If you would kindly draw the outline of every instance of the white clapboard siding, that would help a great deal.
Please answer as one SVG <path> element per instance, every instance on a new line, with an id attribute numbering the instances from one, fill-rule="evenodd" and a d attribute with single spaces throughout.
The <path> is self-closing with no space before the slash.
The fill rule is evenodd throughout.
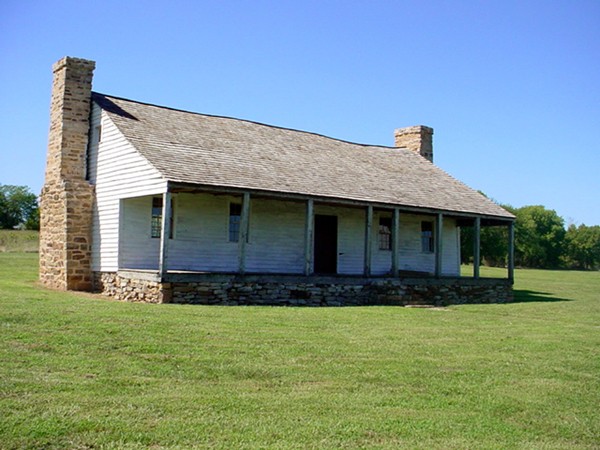
<path id="1" fill-rule="evenodd" d="M 399 270 L 419 271 L 433 273 L 435 270 L 435 253 L 423 252 L 421 245 L 421 221 L 430 221 L 435 222 L 435 218 L 428 216 L 421 216 L 405 214 L 400 213 L 400 234 L 399 243 L 400 247 Z M 443 235 L 442 264 L 442 275 L 454 276 L 458 276 L 460 269 L 458 232 L 455 219 L 444 218 Z"/>
<path id="2" fill-rule="evenodd" d="M 174 198 L 174 239 L 169 241 L 168 258 L 168 269 L 175 270 L 209 271 L 220 272 L 235 272 L 238 268 L 238 242 L 229 242 L 229 206 L 231 202 L 241 203 L 241 199 L 230 196 L 203 194 L 176 194 Z"/>
<path id="3" fill-rule="evenodd" d="M 123 199 L 121 202 L 121 213 L 122 223 L 121 227 L 120 260 L 119 264 L 121 269 L 147 269 L 158 270 L 159 262 L 160 238 L 151 238 L 151 223 L 152 197 L 140 197 L 138 198 Z"/>
<path id="4" fill-rule="evenodd" d="M 302 202 L 295 202 L 259 199 L 251 200 L 249 238 L 246 253 L 246 268 L 247 272 L 290 273 L 303 273 L 304 267 L 304 249 L 306 204 Z"/>
<path id="5" fill-rule="evenodd" d="M 94 210 L 92 236 L 92 271 L 114 271 L 118 269 L 119 239 L 119 203 L 122 199 L 166 192 L 166 181 L 154 167 L 134 149 L 108 117 L 97 105 L 92 105 L 91 130 L 88 163 L 88 176 L 96 191 L 96 204 Z M 99 142 L 98 131 L 101 125 L 101 137 Z"/>
<path id="6" fill-rule="evenodd" d="M 231 203 L 240 203 L 242 198 L 226 195 L 200 194 L 182 194 L 173 194 L 174 227 L 173 238 L 168 241 L 168 270 L 178 270 L 219 272 L 235 272 L 238 268 L 238 242 L 229 242 L 229 208 Z M 248 242 L 246 248 L 246 272 L 281 273 L 302 273 L 304 266 L 304 234 L 306 207 L 305 203 L 251 198 Z M 159 239 L 150 237 L 152 195 L 140 198 L 122 199 L 121 204 L 121 268 L 138 269 L 158 269 Z M 316 205 L 315 214 L 334 215 L 338 217 L 338 273 L 358 275 L 364 273 L 364 257 L 365 209 Z M 418 216 L 402 214 L 400 224 L 400 269 L 434 273 L 435 254 L 421 252 L 421 220 L 432 220 L 431 216 Z M 443 275 L 459 275 L 458 233 L 455 221 L 447 218 L 444 222 Z M 372 248 L 372 274 L 377 275 L 389 274 L 391 270 L 391 251 L 378 249 L 378 229 L 379 217 L 392 214 L 388 212 L 375 212 Z"/>
<path id="7" fill-rule="evenodd" d="M 364 274 L 364 240 L 366 224 L 366 208 L 348 208 L 317 205 L 315 209 L 315 214 L 323 214 L 336 215 L 338 219 L 338 274 Z M 420 216 L 404 213 L 400 213 L 400 245 L 399 266 L 400 270 L 419 271 L 433 273 L 435 269 L 435 254 L 422 252 L 421 243 L 421 220 L 435 220 L 430 216 Z M 458 276 L 460 269 L 460 259 L 458 251 L 459 246 L 458 233 L 455 220 L 446 218 L 444 222 L 443 238 L 442 275 Z M 391 217 L 391 211 L 376 211 L 373 216 L 371 254 L 371 274 L 376 275 L 384 275 L 391 272 L 391 251 L 379 249 L 378 233 L 379 229 L 379 217 Z"/>
<path id="8" fill-rule="evenodd" d="M 223 195 L 199 194 L 177 194 L 175 200 L 174 239 L 169 241 L 168 258 L 168 269 L 174 270 L 213 271 L 233 272 L 239 270 L 238 243 L 229 241 L 229 210 L 231 202 L 240 204 L 242 198 Z M 302 273 L 304 258 L 304 240 L 305 204 L 301 202 L 291 202 L 260 199 L 251 199 L 248 242 L 246 248 L 246 262 L 246 272 L 284 273 Z"/>
<path id="9" fill-rule="evenodd" d="M 391 273 L 392 259 L 392 250 L 380 250 L 379 245 L 379 221 L 381 217 L 386 217 L 391 219 L 392 216 L 392 212 L 375 211 L 373 217 L 372 230 L 371 237 L 372 235 L 371 256 L 371 273 L 374 275 L 383 275 Z"/>
<path id="10" fill-rule="evenodd" d="M 460 276 L 460 230 L 456 223 L 456 220 L 448 218 L 444 218 L 443 235 L 442 264 L 442 275 L 447 276 Z"/>

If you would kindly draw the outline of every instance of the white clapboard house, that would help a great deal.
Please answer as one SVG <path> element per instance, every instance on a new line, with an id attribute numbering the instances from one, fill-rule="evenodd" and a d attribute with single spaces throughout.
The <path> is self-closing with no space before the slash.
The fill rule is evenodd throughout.
<path id="1" fill-rule="evenodd" d="M 94 62 L 66 57 L 54 66 L 54 87 L 46 185 L 42 194 L 41 278 L 48 285 L 70 289 L 98 289 L 118 298 L 156 302 L 311 304 L 434 303 L 511 300 L 513 215 L 433 164 L 432 129 L 422 126 L 395 130 L 395 147 L 357 144 L 317 134 L 231 118 L 189 112 L 91 92 Z M 460 277 L 460 227 L 475 227 L 475 258 L 479 260 L 478 236 L 481 226 L 504 226 L 509 230 L 506 246 L 509 264 L 506 280 L 487 280 L 479 277 L 478 264 L 469 277 Z M 56 219 L 63 211 L 76 210 L 73 222 L 84 221 L 69 238 L 68 225 L 64 244 L 56 241 Z M 53 192 L 62 189 L 76 199 L 77 192 L 90 191 L 89 210 L 76 203 L 56 209 Z M 61 263 L 52 251 L 63 244 L 66 249 L 61 272 L 52 266 Z M 68 123 L 77 122 L 79 128 L 71 130 Z"/>

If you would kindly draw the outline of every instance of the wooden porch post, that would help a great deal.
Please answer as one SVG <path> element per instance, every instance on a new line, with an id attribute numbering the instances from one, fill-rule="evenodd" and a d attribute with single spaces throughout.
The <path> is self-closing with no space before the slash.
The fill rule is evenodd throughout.
<path id="1" fill-rule="evenodd" d="M 371 276 L 372 240 L 372 233 L 373 211 L 373 206 L 369 205 L 366 211 L 365 237 L 364 260 L 364 276 Z"/>
<path id="2" fill-rule="evenodd" d="M 304 247 L 304 274 L 307 276 L 312 273 L 312 258 L 314 243 L 314 203 L 313 199 L 308 199 L 306 207 L 305 238 Z"/>
<path id="3" fill-rule="evenodd" d="M 117 270 L 119 270 L 123 267 L 122 262 L 124 257 L 123 252 L 123 240 L 125 223 L 124 222 L 124 212 L 125 204 L 124 199 L 120 199 L 119 202 L 118 237 L 117 266 Z M 159 256 L 159 273 L 160 271 L 160 254 Z M 151 198 L 151 202 L 154 200 Z M 159 243 L 159 245 L 163 245 Z"/>
<path id="4" fill-rule="evenodd" d="M 399 246 L 400 224 L 400 214 L 398 208 L 394 208 L 393 212 L 392 223 L 391 237 L 392 241 L 392 274 L 395 278 L 399 276 Z"/>
<path id="5" fill-rule="evenodd" d="M 240 221 L 240 229 L 238 243 L 238 256 L 239 268 L 238 270 L 240 274 L 245 274 L 246 250 L 248 235 L 249 214 L 250 200 L 250 195 L 248 192 L 244 192 L 242 200 L 241 214 Z"/>
<path id="6" fill-rule="evenodd" d="M 171 233 L 172 198 L 172 194 L 168 191 L 162 194 L 163 196 L 161 227 L 159 262 L 159 273 L 161 280 L 167 272 L 168 268 L 168 244 Z"/>
<path id="7" fill-rule="evenodd" d="M 435 248 L 435 277 L 441 277 L 442 273 L 442 252 L 443 244 L 442 240 L 443 232 L 443 217 L 442 213 L 438 213 L 436 219 L 434 244 Z"/>
<path id="8" fill-rule="evenodd" d="M 480 278 L 480 239 L 481 225 L 481 221 L 480 217 L 476 217 L 474 225 L 474 237 L 473 260 L 473 276 L 476 280 Z"/>
<path id="9" fill-rule="evenodd" d="M 514 222 L 510 222 L 508 226 L 508 279 L 514 283 L 514 245 L 515 231 Z"/>

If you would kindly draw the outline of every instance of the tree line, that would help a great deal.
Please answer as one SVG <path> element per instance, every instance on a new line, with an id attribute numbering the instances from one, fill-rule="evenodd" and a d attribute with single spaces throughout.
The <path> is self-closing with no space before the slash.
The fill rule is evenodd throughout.
<path id="1" fill-rule="evenodd" d="M 564 268 L 593 270 L 600 269 L 600 226 L 569 225 L 566 229 L 564 219 L 553 210 L 549 210 L 540 205 L 527 206 L 516 208 L 509 205 L 500 205 L 516 216 L 515 231 L 515 266 L 522 267 L 552 269 Z M 0 229 L 12 229 L 17 228 L 33 230 L 39 230 L 39 209 L 37 196 L 26 186 L 0 185 Z M 506 266 L 508 251 L 508 227 L 502 227 L 482 227 L 480 237 L 482 263 L 492 266 Z M 463 263 L 472 263 L 473 251 L 473 227 L 463 227 L 461 231 L 461 254 Z"/>
<path id="2" fill-rule="evenodd" d="M 500 205 L 516 216 L 515 229 L 515 266 L 520 267 L 550 269 L 574 269 L 595 270 L 600 269 L 600 226 L 577 225 L 572 224 L 565 228 L 565 221 L 553 210 L 549 210 L 540 205 L 533 205 L 516 208 L 509 205 Z M 508 228 L 504 227 L 481 227 L 480 239 L 482 263 L 492 266 L 506 266 L 508 254 Z M 472 263 L 474 231 L 472 227 L 461 228 L 461 254 L 463 263 Z"/>

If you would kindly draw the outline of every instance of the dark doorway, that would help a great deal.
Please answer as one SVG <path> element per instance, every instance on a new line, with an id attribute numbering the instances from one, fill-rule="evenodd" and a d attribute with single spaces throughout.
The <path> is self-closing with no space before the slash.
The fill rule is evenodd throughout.
<path id="1" fill-rule="evenodd" d="M 320 274 L 337 274 L 337 216 L 321 215 L 315 215 L 314 232 L 314 272 Z"/>

